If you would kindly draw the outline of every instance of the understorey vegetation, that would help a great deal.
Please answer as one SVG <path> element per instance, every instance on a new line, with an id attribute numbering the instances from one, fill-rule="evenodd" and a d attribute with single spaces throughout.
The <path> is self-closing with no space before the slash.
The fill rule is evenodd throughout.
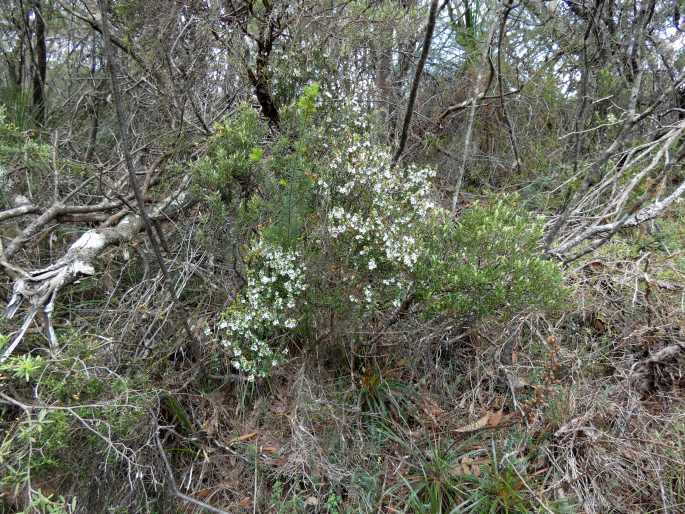
<path id="1" fill-rule="evenodd" d="M 0 287 L 4 303 L 0 324 L 0 513 L 170 513 L 376 514 L 683 512 L 685 503 L 685 82 L 685 10 L 676 0 L 537 1 L 280 1 L 7 0 L 0 16 Z"/>

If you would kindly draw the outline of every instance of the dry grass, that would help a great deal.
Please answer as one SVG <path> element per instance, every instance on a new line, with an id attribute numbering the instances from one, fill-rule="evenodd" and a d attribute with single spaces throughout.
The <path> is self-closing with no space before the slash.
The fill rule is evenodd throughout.
<path id="1" fill-rule="evenodd" d="M 541 511 L 559 511 L 560 499 L 574 512 L 681 512 L 685 507 L 685 482 L 681 471 L 685 465 L 685 389 L 685 354 L 682 350 L 683 311 L 679 308 L 681 276 L 659 279 L 662 263 L 652 262 L 646 272 L 644 259 L 607 262 L 595 258 L 572 271 L 573 295 L 566 310 L 554 319 L 531 314 L 503 322 L 489 321 L 467 326 L 446 319 L 429 323 L 410 320 L 399 323 L 383 339 L 375 358 L 348 358 L 356 367 L 323 368 L 294 361 L 274 378 L 270 391 L 261 391 L 240 406 L 234 393 L 245 385 L 231 386 L 222 394 L 222 408 L 198 409 L 213 416 L 197 424 L 207 427 L 208 445 L 218 438 L 226 452 L 240 455 L 232 461 L 245 472 L 228 474 L 221 458 L 203 475 L 203 483 L 186 481 L 188 493 L 199 493 L 213 480 L 234 492 L 224 508 L 263 512 L 421 512 L 408 501 L 411 489 L 407 483 L 436 447 L 453 463 L 455 477 L 484 475 L 494 447 L 501 470 L 507 458 L 526 463 L 517 467 L 520 495 Z M 379 397 L 374 412 L 362 400 L 372 386 Z M 372 385 L 378 378 L 390 384 L 387 389 Z M 330 498 L 337 498 L 336 507 L 326 506 Z"/>
<path id="2" fill-rule="evenodd" d="M 663 253 L 635 258 L 592 258 L 567 271 L 572 295 L 556 317 L 529 313 L 504 321 L 486 320 L 476 323 L 445 318 L 425 321 L 416 312 L 390 327 L 373 345 L 351 348 L 331 348 L 325 343 L 292 359 L 264 385 L 226 379 L 226 365 L 209 344 L 194 355 L 167 326 L 173 311 L 166 300 L 151 301 L 160 287 L 158 281 L 143 270 L 143 279 L 112 305 L 92 306 L 83 316 L 130 342 L 136 333 L 146 343 L 137 348 L 102 339 L 99 350 L 113 368 L 124 362 L 152 365 L 156 389 L 175 399 L 177 412 L 163 401 L 152 408 L 149 426 L 140 426 L 141 433 L 153 432 L 156 422 L 180 492 L 229 512 L 297 513 L 416 512 L 481 512 L 486 504 L 504 513 L 503 502 L 512 502 L 510 512 L 560 512 L 564 510 L 584 513 L 685 512 L 685 348 L 682 271 Z M 130 512 L 147 512 L 154 501 L 169 506 L 172 501 L 158 472 L 138 478 L 132 491 L 127 476 L 114 466 L 93 483 L 72 491 L 81 494 L 83 509 L 111 502 L 131 505 Z M 186 241 L 179 251 L 178 279 L 190 288 L 211 264 L 201 253 L 192 252 Z M 197 300 L 193 324 L 200 334 L 205 313 L 216 311 L 221 292 Z M 438 510 L 419 506 L 421 493 L 440 483 L 449 485 Z M 158 464 L 148 436 L 135 450 L 145 464 Z M 182 512 L 201 512 L 201 508 L 177 501 Z M 608 255 L 621 253 L 612 247 Z"/>

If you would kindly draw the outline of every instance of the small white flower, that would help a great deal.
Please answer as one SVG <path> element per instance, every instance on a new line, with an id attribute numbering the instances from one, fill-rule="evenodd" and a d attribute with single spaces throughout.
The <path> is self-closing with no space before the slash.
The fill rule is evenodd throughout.
<path id="1" fill-rule="evenodd" d="M 373 258 L 369 260 L 368 264 L 368 268 L 371 272 L 372 271 L 377 268 L 377 265 L 374 259 Z"/>

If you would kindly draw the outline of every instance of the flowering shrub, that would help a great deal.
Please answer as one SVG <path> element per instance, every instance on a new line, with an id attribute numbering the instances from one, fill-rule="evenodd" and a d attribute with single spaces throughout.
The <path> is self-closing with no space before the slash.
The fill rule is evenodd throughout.
<path id="1" fill-rule="evenodd" d="M 295 329 L 298 324 L 297 314 L 298 300 L 306 289 L 305 276 L 305 267 L 297 262 L 300 257 L 298 253 L 285 251 L 279 248 L 260 242 L 253 249 L 250 257 L 252 262 L 247 275 L 247 282 L 238 301 L 227 311 L 217 327 L 217 334 L 221 342 L 229 351 L 232 357 L 232 363 L 235 368 L 244 372 L 249 380 L 253 380 L 257 377 L 265 377 L 273 366 L 277 365 L 287 353 L 287 347 L 277 348 L 273 340 L 284 331 Z"/>
<path id="2" fill-rule="evenodd" d="M 210 148 L 210 158 L 201 161 L 200 171 L 218 191 L 225 187 L 220 177 L 230 180 L 256 181 L 256 193 L 241 200 L 235 213 L 242 235 L 257 234 L 248 239 L 247 283 L 235 303 L 224 313 L 216 328 L 217 339 L 228 351 L 232 365 L 252 380 L 265 376 L 285 358 L 288 342 L 298 339 L 348 341 L 368 331 L 374 322 L 397 310 L 405 300 L 411 300 L 428 315 L 447 313 L 454 315 L 479 317 L 530 308 L 547 307 L 560 299 L 561 277 L 556 265 L 541 258 L 537 247 L 543 226 L 507 201 L 471 208 L 455 223 L 453 216 L 434 202 L 433 170 L 414 166 L 393 167 L 388 149 L 361 136 L 369 133 L 369 126 L 355 105 L 338 111 L 338 124 L 328 116 L 316 118 L 318 87 L 310 87 L 292 109 L 293 126 L 270 145 L 269 152 L 255 151 L 259 134 L 253 116 L 243 113 L 226 126 L 239 131 L 238 135 L 221 134 L 214 144 L 228 148 Z M 215 167 L 223 172 L 215 173 L 213 161 L 222 156 L 229 161 Z"/>
<path id="3" fill-rule="evenodd" d="M 390 154 L 383 148 L 357 140 L 336 154 L 327 170 L 317 183 L 317 189 L 325 215 L 319 243 L 330 250 L 326 258 L 334 258 L 341 268 L 341 301 L 348 301 L 358 306 L 354 311 L 367 317 L 391 304 L 397 308 L 410 287 L 415 266 L 423 249 L 417 235 L 435 207 L 432 197 L 431 181 L 435 171 L 416 167 L 392 168 Z"/>

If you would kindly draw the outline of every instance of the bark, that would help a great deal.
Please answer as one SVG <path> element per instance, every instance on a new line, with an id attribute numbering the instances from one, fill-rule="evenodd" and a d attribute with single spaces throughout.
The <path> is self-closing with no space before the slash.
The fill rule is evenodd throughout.
<path id="1" fill-rule="evenodd" d="M 269 69 L 269 58 L 273 47 L 273 43 L 276 37 L 276 28 L 268 10 L 265 16 L 269 19 L 264 24 L 258 37 L 253 37 L 257 44 L 257 53 L 255 67 L 254 71 L 248 68 L 248 77 L 254 89 L 258 101 L 264 115 L 274 127 L 278 128 L 280 124 L 280 119 L 279 112 L 271 92 L 271 85 Z"/>

